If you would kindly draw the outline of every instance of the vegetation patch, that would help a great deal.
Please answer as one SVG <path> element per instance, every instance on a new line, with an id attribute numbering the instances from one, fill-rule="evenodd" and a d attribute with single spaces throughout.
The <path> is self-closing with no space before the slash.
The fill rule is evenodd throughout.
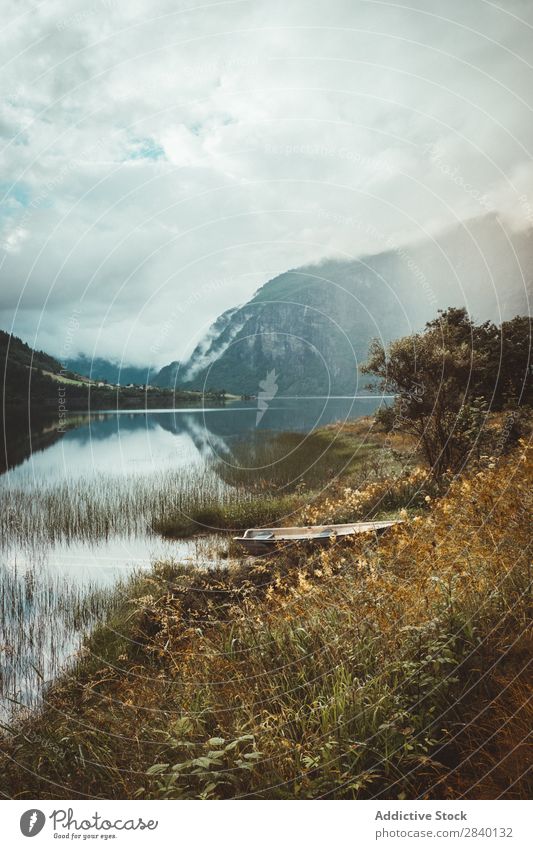
<path id="1" fill-rule="evenodd" d="M 174 512 L 157 519 L 153 523 L 153 529 L 166 537 L 184 538 L 200 533 L 211 533 L 223 530 L 242 530 L 250 527 L 275 525 L 282 521 L 292 524 L 304 501 L 297 496 L 272 496 L 252 497 L 244 491 L 237 491 L 236 496 L 223 503 L 212 502 L 193 508 L 186 512 Z"/>

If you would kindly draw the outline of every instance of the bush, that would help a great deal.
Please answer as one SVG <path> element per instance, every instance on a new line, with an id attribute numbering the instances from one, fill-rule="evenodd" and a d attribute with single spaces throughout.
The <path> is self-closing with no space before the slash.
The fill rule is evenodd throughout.
<path id="1" fill-rule="evenodd" d="M 390 433 L 394 429 L 395 415 L 394 407 L 385 405 L 378 409 L 375 415 L 375 420 L 377 424 L 381 426 L 386 433 Z"/>
<path id="2" fill-rule="evenodd" d="M 477 457 L 482 453 L 488 414 L 492 410 L 501 410 L 505 403 L 516 405 L 527 403 L 532 394 L 532 385 L 529 352 L 531 333 L 531 319 L 518 317 L 498 328 L 489 321 L 476 326 L 464 309 L 449 308 L 427 324 L 424 332 L 393 341 L 386 349 L 378 339 L 371 344 L 367 363 L 362 366 L 362 372 L 378 378 L 380 390 L 396 395 L 391 413 L 384 413 L 384 424 L 391 427 L 391 414 L 394 420 L 394 429 L 415 436 L 433 474 L 438 478 L 448 472 L 460 472 L 472 456 Z"/>

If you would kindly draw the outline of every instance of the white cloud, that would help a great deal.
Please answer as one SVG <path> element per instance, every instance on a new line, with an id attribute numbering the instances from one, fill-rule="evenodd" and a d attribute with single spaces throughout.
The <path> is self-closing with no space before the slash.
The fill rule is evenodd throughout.
<path id="1" fill-rule="evenodd" d="M 3 260 L 0 323 L 31 339 L 39 326 L 37 345 L 59 353 L 69 312 L 82 301 L 79 348 L 142 363 L 154 356 L 160 366 L 190 350 L 204 327 L 223 310 L 250 297 L 255 287 L 279 271 L 335 253 L 353 255 L 382 249 L 390 238 L 401 243 L 494 208 L 514 227 L 530 226 L 532 69 L 528 61 L 533 9 L 521 0 L 512 0 L 502 10 L 481 0 L 443 6 L 433 0 L 412 5 L 310 0 L 197 4 L 134 2 L 53 0 L 39 4 L 4 1 L 0 178 L 8 199 L 0 223 Z M 175 332 L 168 332 L 168 318 L 180 303 L 187 304 L 186 316 L 176 314 Z M 204 291 L 206 298 L 191 298 L 191 293 Z"/>

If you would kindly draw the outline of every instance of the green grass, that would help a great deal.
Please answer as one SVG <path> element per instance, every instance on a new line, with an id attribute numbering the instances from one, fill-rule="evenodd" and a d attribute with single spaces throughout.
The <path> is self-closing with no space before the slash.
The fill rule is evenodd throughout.
<path id="1" fill-rule="evenodd" d="M 54 381 L 70 385 L 81 386 L 93 386 L 97 383 L 87 378 L 85 379 L 80 378 L 78 379 L 66 376 L 62 374 L 49 371 L 43 370 L 43 375 L 50 378 Z"/>
<path id="2" fill-rule="evenodd" d="M 153 530 L 167 537 L 184 538 L 200 533 L 213 533 L 219 531 L 240 530 L 256 526 L 268 526 L 278 524 L 281 520 L 290 524 L 303 504 L 303 500 L 298 496 L 270 496 L 252 497 L 245 491 L 240 491 L 238 497 L 226 503 L 213 503 L 190 509 L 187 514 L 182 512 L 171 513 L 153 521 Z"/>
<path id="3" fill-rule="evenodd" d="M 253 435 L 251 439 L 231 446 L 231 453 L 217 458 L 213 465 L 214 470 L 229 484 L 257 492 L 280 490 L 287 492 L 299 491 L 303 488 L 316 489 L 331 485 L 341 478 L 343 482 L 356 475 L 362 477 L 384 472 L 381 445 L 375 440 L 332 429 L 323 429 L 309 434 L 260 432 Z"/>

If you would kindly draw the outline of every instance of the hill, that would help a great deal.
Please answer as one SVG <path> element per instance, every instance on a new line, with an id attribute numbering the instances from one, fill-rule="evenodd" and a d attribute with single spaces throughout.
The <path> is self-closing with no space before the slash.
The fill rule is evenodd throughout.
<path id="1" fill-rule="evenodd" d="M 20 339 L 0 330 L 0 371 L 2 378 L 0 398 L 2 426 L 8 437 L 6 444 L 12 449 L 18 436 L 26 432 L 31 419 L 35 424 L 40 419 L 59 419 L 61 426 L 65 425 L 69 413 L 106 409 L 147 409 L 156 407 L 170 408 L 178 404 L 194 406 L 202 403 L 204 399 L 200 394 L 186 390 L 176 392 L 165 388 L 151 388 L 105 385 L 100 381 L 69 370 L 53 357 L 41 351 L 35 351 Z M 210 403 L 223 403 L 220 393 L 212 393 L 208 395 Z M 9 467 L 12 462 L 4 457 L 2 462 Z"/>
<path id="2" fill-rule="evenodd" d="M 6 360 L 16 366 L 30 367 L 54 373 L 59 373 L 62 369 L 61 363 L 53 357 L 41 351 L 37 351 L 33 349 L 19 338 L 0 329 L 0 364 L 4 370 L 6 366 Z"/>

